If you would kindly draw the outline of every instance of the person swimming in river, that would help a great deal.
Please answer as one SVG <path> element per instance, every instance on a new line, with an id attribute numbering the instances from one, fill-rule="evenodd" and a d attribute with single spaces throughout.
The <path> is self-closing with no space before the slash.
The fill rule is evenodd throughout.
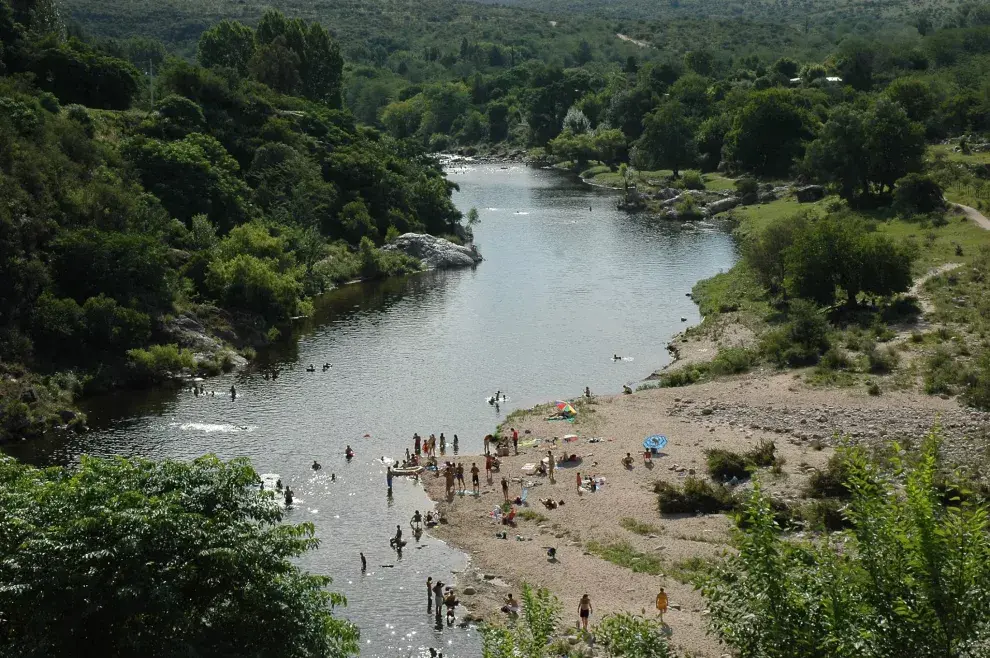
<path id="1" fill-rule="evenodd" d="M 348 461 L 354 457 L 354 453 L 350 446 L 348 444 L 345 451 L 345 457 Z"/>
<path id="2" fill-rule="evenodd" d="M 318 471 L 322 468 L 320 464 L 315 460 L 314 461 L 311 467 L 313 471 Z"/>
<path id="3" fill-rule="evenodd" d="M 290 488 L 286 487 L 284 494 L 284 500 L 286 506 L 292 506 L 294 498 L 293 496 L 293 492 Z"/>
<path id="4" fill-rule="evenodd" d="M 390 540 L 390 547 L 394 548 L 397 550 L 401 551 L 401 548 L 406 544 L 402 540 L 402 531 L 400 526 L 396 524 L 396 532 L 394 536 Z"/>
<path id="5" fill-rule="evenodd" d="M 279 492 L 283 490 L 283 485 L 281 479 L 279 478 L 276 483 L 276 488 Z"/>
<path id="6" fill-rule="evenodd" d="M 616 354 L 614 354 L 612 358 L 613 358 L 613 361 L 617 361 L 622 359 L 622 357 L 621 357 Z"/>
<path id="7" fill-rule="evenodd" d="M 315 366 L 312 364 L 310 364 L 306 369 L 307 372 L 315 372 Z"/>

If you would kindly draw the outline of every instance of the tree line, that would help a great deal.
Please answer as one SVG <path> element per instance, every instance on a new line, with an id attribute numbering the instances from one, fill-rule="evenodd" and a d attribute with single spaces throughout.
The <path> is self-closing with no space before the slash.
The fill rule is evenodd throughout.
<path id="1" fill-rule="evenodd" d="M 62 372 L 59 386 L 77 391 L 147 383 L 186 361 L 166 358 L 148 375 L 146 347 L 174 342 L 166 328 L 170 316 L 199 309 L 220 310 L 223 324 L 246 327 L 257 338 L 272 337 L 289 318 L 309 313 L 309 298 L 343 281 L 416 271 L 419 262 L 377 249 L 387 238 L 410 230 L 464 238 L 449 184 L 436 161 L 414 146 L 357 123 L 341 106 L 342 61 L 336 44 L 324 28 L 269 12 L 256 30 L 223 23 L 203 36 L 202 66 L 167 56 L 155 66 L 153 107 L 136 107 L 150 100 L 150 77 L 112 50 L 53 29 L 46 11 L 52 4 L 0 1 L 0 253 L 0 361 L 47 375 Z M 0 410 L 5 433 L 32 423 L 29 403 L 5 399 Z"/>

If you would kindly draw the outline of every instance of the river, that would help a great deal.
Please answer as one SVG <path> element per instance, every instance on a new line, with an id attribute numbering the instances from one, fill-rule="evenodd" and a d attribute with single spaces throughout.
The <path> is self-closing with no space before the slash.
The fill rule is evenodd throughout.
<path id="1" fill-rule="evenodd" d="M 614 393 L 669 361 L 664 344 L 686 323 L 699 321 L 697 309 L 686 295 L 696 281 L 731 267 L 737 257 L 729 234 L 715 227 L 687 228 L 616 211 L 616 193 L 589 187 L 563 173 L 521 166 L 467 164 L 449 168 L 450 178 L 461 186 L 454 199 L 461 211 L 477 208 L 481 217 L 474 236 L 486 261 L 473 270 L 427 273 L 380 283 L 349 285 L 318 300 L 317 313 L 289 339 L 263 354 L 251 368 L 205 382 L 217 397 L 196 397 L 187 392 L 160 391 L 117 394 L 87 403 L 91 433 L 47 438 L 10 447 L 9 452 L 35 464 L 73 464 L 82 453 L 186 459 L 213 452 L 223 458 L 247 455 L 260 473 L 277 474 L 296 491 L 298 505 L 287 514 L 289 522 L 313 521 L 323 545 L 303 559 L 304 568 L 334 577 L 333 588 L 347 595 L 349 606 L 340 613 L 361 626 L 363 656 L 420 656 L 430 647 L 443 647 L 445 657 L 480 657 L 480 638 L 475 629 L 435 628 L 425 609 L 425 580 L 429 576 L 448 582 L 469 563 L 466 556 L 427 535 L 408 546 L 399 560 L 387 543 L 397 523 L 407 532 L 412 511 L 430 506 L 419 484 L 397 477 L 392 498 L 387 497 L 381 455 L 401 456 L 414 433 L 458 435 L 460 453 L 478 454 L 483 438 L 512 409 L 581 394 L 587 385 L 595 393 Z M 497 410 L 485 400 L 498 389 L 509 397 Z M 281 377 L 271 382 L 259 374 L 265 365 L 281 368 Z M 348 443 L 357 453 L 349 465 L 342 456 Z M 359 550 L 368 557 L 368 573 L 360 573 Z M 239 391 L 235 402 L 223 394 L 233 383 Z M 315 458 L 324 468 L 315 477 L 309 466 Z"/>

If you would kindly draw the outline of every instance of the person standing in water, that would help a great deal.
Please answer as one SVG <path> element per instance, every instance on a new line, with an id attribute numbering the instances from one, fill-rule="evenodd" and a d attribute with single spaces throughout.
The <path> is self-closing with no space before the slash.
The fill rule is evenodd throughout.
<path id="1" fill-rule="evenodd" d="M 432 612 L 433 600 L 433 581 L 432 577 L 428 577 L 426 583 L 428 602 L 428 614 Z"/>
<path id="2" fill-rule="evenodd" d="M 363 552 L 360 553 L 361 565 L 361 569 L 362 573 L 366 572 L 367 566 L 366 558 L 365 557 L 363 553 Z"/>
<path id="3" fill-rule="evenodd" d="M 386 473 L 387 487 L 389 493 L 393 492 L 392 491 L 392 484 L 394 475 L 390 466 L 389 466 Z"/>
<path id="4" fill-rule="evenodd" d="M 418 434 L 414 434 L 414 451 L 417 455 L 421 454 L 421 438 Z"/>
<path id="5" fill-rule="evenodd" d="M 453 450 L 455 455 L 458 453 L 459 445 L 458 435 L 454 434 L 453 439 Z"/>
<path id="6" fill-rule="evenodd" d="M 236 400 L 236 390 L 234 385 L 232 385 L 230 389 L 231 400 L 233 401 Z"/>

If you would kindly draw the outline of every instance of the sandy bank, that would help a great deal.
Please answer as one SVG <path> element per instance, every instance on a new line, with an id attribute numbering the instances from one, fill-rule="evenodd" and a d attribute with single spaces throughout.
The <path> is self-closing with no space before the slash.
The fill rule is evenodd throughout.
<path id="1" fill-rule="evenodd" d="M 765 373 L 741 376 L 682 388 L 650 390 L 628 395 L 596 397 L 580 404 L 577 423 L 545 421 L 546 408 L 538 408 L 510 421 L 520 432 L 520 455 L 504 457 L 501 474 L 496 473 L 491 485 L 485 480 L 483 458 L 464 456 L 446 458 L 465 464 L 467 488 L 470 492 L 470 466 L 474 460 L 482 470 L 481 494 L 445 497 L 443 478 L 424 477 L 427 491 L 451 521 L 435 534 L 472 555 L 472 567 L 457 584 L 477 591 L 460 597 L 472 613 L 487 619 L 498 619 L 501 598 L 524 582 L 549 588 L 564 602 L 564 624 L 574 627 L 579 596 L 588 592 L 595 607 L 592 624 L 610 611 L 652 611 L 654 598 L 661 585 L 670 595 L 672 609 L 666 619 L 672 629 L 671 643 L 698 656 L 720 656 L 726 652 L 708 633 L 703 597 L 681 581 L 690 558 L 715 558 L 727 550 L 731 523 L 722 515 L 670 518 L 659 515 L 651 485 L 658 479 L 679 482 L 692 470 L 704 474 L 704 450 L 714 446 L 743 452 L 764 439 L 773 440 L 786 462 L 783 476 L 764 476 L 771 492 L 786 499 L 797 499 L 810 467 L 822 467 L 830 455 L 834 432 L 850 433 L 862 441 L 885 442 L 906 437 L 917 440 L 938 415 L 946 430 L 947 446 L 960 452 L 985 450 L 988 415 L 961 409 L 954 401 L 910 393 L 891 393 L 873 398 L 858 390 L 815 389 L 806 387 L 791 373 Z M 621 543 L 664 560 L 664 575 L 641 574 L 593 555 L 588 548 L 593 541 L 603 546 Z M 555 485 L 545 477 L 523 475 L 522 466 L 545 457 L 548 438 L 579 435 L 577 442 L 558 442 L 554 455 L 566 450 L 582 457 L 580 466 L 559 469 Z M 488 515 L 503 499 L 500 484 L 502 474 L 511 479 L 510 496 L 518 496 L 524 483 L 529 485 L 528 509 L 541 516 L 519 520 L 516 529 L 497 525 Z M 643 437 L 660 432 L 670 438 L 669 446 L 650 470 L 641 458 Z M 604 477 L 607 485 L 595 493 L 576 493 L 576 472 Z M 564 501 L 564 506 L 550 512 L 539 503 L 545 496 Z M 624 518 L 655 526 L 637 535 Z M 619 461 L 629 451 L 637 460 L 629 471 Z M 558 563 L 547 561 L 547 546 L 557 547 Z M 508 539 L 495 539 L 495 533 L 507 529 Z M 603 437 L 604 442 L 590 443 L 592 437 Z"/>

